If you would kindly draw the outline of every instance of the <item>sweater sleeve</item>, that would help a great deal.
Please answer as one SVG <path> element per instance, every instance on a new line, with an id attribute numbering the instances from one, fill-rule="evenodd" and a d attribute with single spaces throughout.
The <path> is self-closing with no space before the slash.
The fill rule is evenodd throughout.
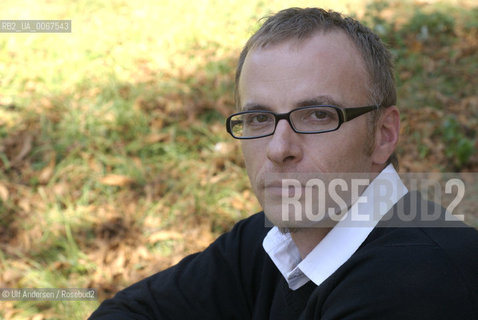
<path id="1" fill-rule="evenodd" d="M 117 320 L 126 319 L 242 319 L 250 317 L 253 292 L 247 292 L 252 286 L 254 269 L 258 263 L 252 263 L 253 256 L 258 255 L 257 250 L 262 250 L 260 238 L 265 234 L 263 215 L 259 214 L 240 222 L 229 232 L 221 236 L 203 252 L 191 255 L 185 258 L 178 264 L 141 281 L 119 292 L 111 299 L 105 300 L 89 319 L 113 319 Z"/>

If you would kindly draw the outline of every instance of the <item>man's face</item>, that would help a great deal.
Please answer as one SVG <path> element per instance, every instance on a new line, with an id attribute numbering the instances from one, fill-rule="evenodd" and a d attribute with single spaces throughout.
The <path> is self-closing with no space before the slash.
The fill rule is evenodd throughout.
<path id="1" fill-rule="evenodd" d="M 326 33 L 318 33 L 312 37 L 303 41 L 293 40 L 253 50 L 246 57 L 239 84 L 239 91 L 242 110 L 261 109 L 284 113 L 301 106 L 324 104 L 335 105 L 343 107 L 358 107 L 370 104 L 367 91 L 368 77 L 362 60 L 358 51 L 344 33 L 339 30 Z M 273 173 L 296 172 L 316 172 L 325 173 L 348 172 L 372 172 L 372 159 L 366 150 L 370 139 L 367 126 L 369 122 L 365 115 L 342 124 L 338 131 L 318 134 L 296 134 L 286 121 L 280 121 L 273 136 L 250 140 L 243 140 L 242 145 L 247 171 L 254 191 L 263 208 L 266 189 L 265 184 L 266 178 Z M 281 193 L 281 187 L 269 187 L 268 192 Z M 275 218 L 268 216 L 274 223 Z"/>

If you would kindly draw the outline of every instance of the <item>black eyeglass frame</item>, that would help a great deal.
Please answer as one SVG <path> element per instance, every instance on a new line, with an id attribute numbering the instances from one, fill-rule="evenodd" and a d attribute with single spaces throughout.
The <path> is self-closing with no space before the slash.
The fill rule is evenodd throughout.
<path id="1" fill-rule="evenodd" d="M 380 109 L 378 105 L 373 105 L 349 108 L 343 108 L 331 105 L 315 105 L 311 106 L 300 107 L 292 110 L 286 113 L 277 113 L 266 110 L 253 110 L 243 111 L 230 115 L 226 120 L 226 131 L 234 138 L 243 140 L 260 138 L 270 136 L 274 134 L 278 123 L 282 119 L 286 120 L 295 133 L 306 134 L 315 134 L 335 131 L 339 129 L 342 124 L 368 112 Z M 339 121 L 336 128 L 323 131 L 301 131 L 296 129 L 290 119 L 290 114 L 296 111 L 307 109 L 316 108 L 318 107 L 326 107 L 335 109 L 339 117 Z M 257 112 L 272 114 L 275 119 L 274 129 L 271 133 L 263 135 L 251 137 L 238 137 L 233 134 L 231 121 L 232 117 L 244 114 L 259 113 Z"/>

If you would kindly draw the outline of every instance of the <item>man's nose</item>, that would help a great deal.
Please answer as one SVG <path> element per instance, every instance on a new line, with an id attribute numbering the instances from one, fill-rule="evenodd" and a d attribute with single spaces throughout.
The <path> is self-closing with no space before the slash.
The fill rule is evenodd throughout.
<path id="1" fill-rule="evenodd" d="M 286 120 L 283 119 L 278 122 L 276 127 L 275 132 L 272 137 L 267 146 L 267 150 L 266 151 L 268 159 L 278 165 L 283 165 L 289 163 L 299 162 L 302 158 L 302 147 L 299 142 L 299 134 L 294 132 L 290 125 Z"/>

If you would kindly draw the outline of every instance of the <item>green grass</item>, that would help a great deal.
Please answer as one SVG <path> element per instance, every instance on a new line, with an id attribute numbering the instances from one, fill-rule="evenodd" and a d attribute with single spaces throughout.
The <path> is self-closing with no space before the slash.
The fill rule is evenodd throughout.
<path id="1" fill-rule="evenodd" d="M 0 19 L 72 19 L 72 34 L 0 34 L 0 287 L 96 287 L 102 300 L 137 280 L 172 264 L 186 254 L 202 249 L 219 234 L 227 230 L 238 220 L 258 210 L 259 206 L 250 190 L 238 142 L 228 136 L 224 128 L 224 117 L 234 110 L 232 93 L 235 62 L 245 40 L 258 27 L 257 19 L 288 6 L 314 6 L 317 1 L 227 1 L 158 1 L 143 1 L 140 5 L 130 1 L 6 1 L 0 3 Z M 478 112 L 476 108 L 478 9 L 450 3 L 417 6 L 408 1 L 394 1 L 366 6 L 364 1 L 323 1 L 324 6 L 359 15 L 387 41 L 397 61 L 397 80 L 404 127 L 399 153 L 404 171 L 417 167 L 423 170 L 477 170 L 477 156 L 470 147 L 475 143 Z M 0 302 L 0 319 L 31 319 L 37 314 L 45 319 L 83 319 L 97 307 L 98 302 Z M 445 154 L 439 150 L 446 144 L 457 145 Z M 442 122 L 447 114 L 458 114 L 447 122 Z"/>

